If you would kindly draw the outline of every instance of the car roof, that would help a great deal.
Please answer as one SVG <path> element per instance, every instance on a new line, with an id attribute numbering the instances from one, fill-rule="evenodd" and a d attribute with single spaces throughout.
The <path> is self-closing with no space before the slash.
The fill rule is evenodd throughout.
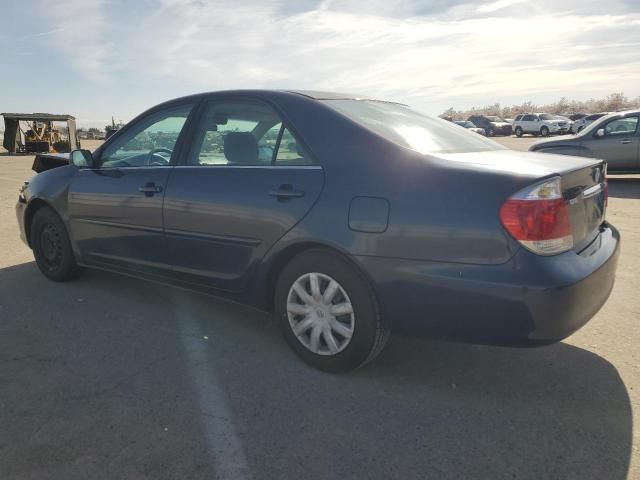
<path id="1" fill-rule="evenodd" d="M 323 100 L 363 100 L 407 106 L 406 104 L 400 102 L 357 94 L 350 94 L 334 92 L 309 90 L 263 89 L 236 89 L 232 90 L 207 91 L 172 99 L 155 106 L 158 107 L 170 104 L 176 102 L 180 102 L 203 97 L 210 95 L 231 96 L 256 96 L 266 98 L 285 95 L 300 97 L 304 97 L 308 99 L 320 101 Z"/>

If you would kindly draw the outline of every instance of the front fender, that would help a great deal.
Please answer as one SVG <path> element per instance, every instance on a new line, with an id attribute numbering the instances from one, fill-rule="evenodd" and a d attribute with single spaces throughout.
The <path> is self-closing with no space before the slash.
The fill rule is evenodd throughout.
<path id="1" fill-rule="evenodd" d="M 25 225 L 25 231 L 29 232 L 29 224 L 30 220 L 37 209 L 44 204 L 48 205 L 54 209 L 63 221 L 68 231 L 70 232 L 68 210 L 68 193 L 70 184 L 77 170 L 75 166 L 68 165 L 57 168 L 47 170 L 32 177 L 28 182 L 22 193 L 26 204 L 26 209 L 24 217 Z M 72 240 L 72 245 L 75 251 L 76 249 Z"/>

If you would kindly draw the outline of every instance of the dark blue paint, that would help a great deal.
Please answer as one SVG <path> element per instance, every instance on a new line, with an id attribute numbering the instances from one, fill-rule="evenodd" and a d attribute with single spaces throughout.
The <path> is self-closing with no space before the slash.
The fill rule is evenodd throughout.
<path id="1" fill-rule="evenodd" d="M 387 229 L 390 209 L 388 200 L 383 198 L 373 197 L 356 197 L 352 199 L 349 209 L 349 228 L 357 232 L 378 233 L 382 233 Z"/>
<path id="2" fill-rule="evenodd" d="M 175 147 L 170 167 L 117 169 L 108 172 L 67 166 L 46 171 L 32 179 L 16 209 L 22 231 L 38 201 L 53 205 L 68 226 L 79 263 L 202 290 L 269 311 L 278 270 L 293 254 L 310 247 L 324 247 L 344 255 L 371 282 L 382 312 L 393 328 L 432 336 L 505 344 L 540 343 L 562 339 L 588 320 L 605 301 L 613 285 L 620 236 L 606 224 L 595 237 L 583 238 L 579 249 L 551 257 L 540 257 L 525 250 L 503 230 L 498 218 L 499 206 L 513 193 L 541 179 L 583 168 L 595 162 L 574 157 L 501 151 L 464 154 L 423 155 L 393 144 L 308 96 L 280 91 L 233 91 L 194 96 L 159 105 L 130 123 L 176 103 L 197 103 Z M 319 163 L 312 167 L 187 167 L 184 162 L 199 111 L 207 100 L 240 97 L 259 99 L 274 107 Z M 286 184 L 305 195 L 282 200 L 269 194 Z M 150 196 L 138 191 L 139 186 L 151 183 L 162 187 L 162 191 Z M 93 154 L 97 159 L 107 146 L 128 131 L 126 125 Z"/>

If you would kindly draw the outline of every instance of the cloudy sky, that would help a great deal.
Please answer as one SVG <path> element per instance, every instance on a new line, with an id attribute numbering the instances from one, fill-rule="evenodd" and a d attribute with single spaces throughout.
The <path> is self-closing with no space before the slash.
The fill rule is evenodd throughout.
<path id="1" fill-rule="evenodd" d="M 640 0 L 629 0 L 223 0 L 40 0 L 40 10 L 33 1 L 27 12 L 21 2 L 3 2 L 0 35 L 0 111 L 42 111 L 74 114 L 83 125 L 102 125 L 113 116 L 126 121 L 139 112 L 163 100 L 195 92 L 234 88 L 293 88 L 353 92 L 403 101 L 435 115 L 449 107 L 462 108 L 499 102 L 509 104 L 528 100 L 543 102 L 564 96 L 581 100 L 621 90 L 630 96 L 640 96 Z"/>

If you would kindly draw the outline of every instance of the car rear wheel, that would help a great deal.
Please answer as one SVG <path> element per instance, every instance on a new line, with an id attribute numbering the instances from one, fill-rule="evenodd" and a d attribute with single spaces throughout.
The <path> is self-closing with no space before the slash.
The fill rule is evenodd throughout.
<path id="1" fill-rule="evenodd" d="M 548 127 L 544 126 L 540 129 L 540 132 L 541 136 L 545 136 L 545 137 L 549 135 L 549 131 Z"/>
<path id="2" fill-rule="evenodd" d="M 53 209 L 49 207 L 42 207 L 35 214 L 31 226 L 30 237 L 36 263 L 40 270 L 48 279 L 60 282 L 72 280 L 78 276 L 80 269 L 76 263 L 68 235 L 63 222 Z"/>
<path id="3" fill-rule="evenodd" d="M 358 368 L 375 358 L 385 345 L 390 333 L 380 316 L 374 294 L 366 279 L 354 266 L 338 255 L 322 250 L 310 250 L 293 258 L 282 271 L 277 283 L 275 295 L 275 316 L 290 347 L 308 364 L 318 369 L 334 373 L 349 371 Z"/>
<path id="4" fill-rule="evenodd" d="M 515 132 L 515 133 L 517 137 L 521 137 L 523 135 L 523 131 L 521 127 L 516 127 Z"/>

